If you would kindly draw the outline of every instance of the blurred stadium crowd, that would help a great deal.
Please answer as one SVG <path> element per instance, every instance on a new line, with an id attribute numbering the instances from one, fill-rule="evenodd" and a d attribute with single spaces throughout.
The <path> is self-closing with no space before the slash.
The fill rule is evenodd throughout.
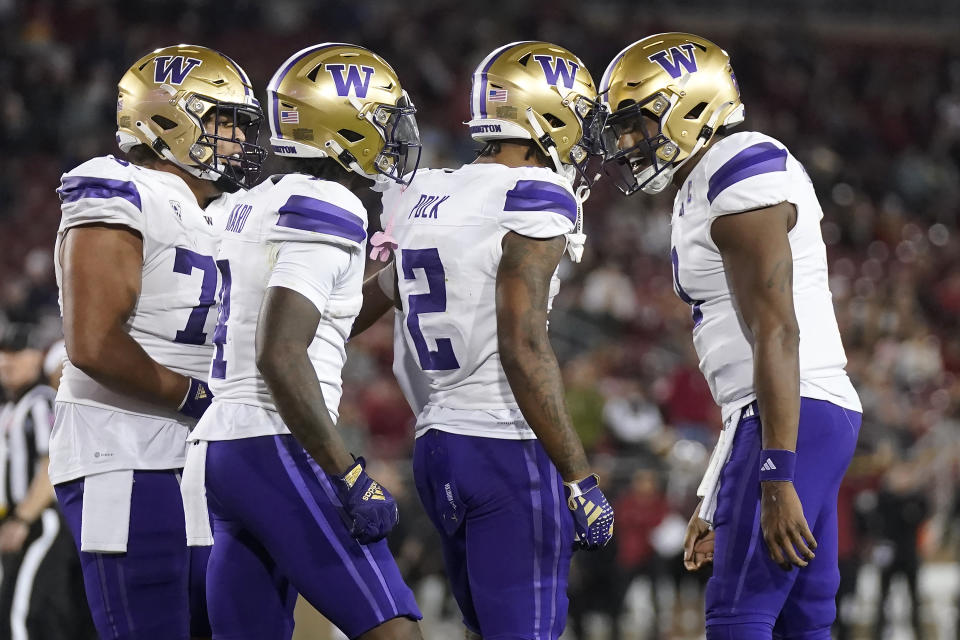
<path id="1" fill-rule="evenodd" d="M 838 23 L 825 17 L 785 22 L 715 21 L 700 13 L 685 21 L 663 9 L 646 16 L 640 3 L 496 0 L 474 7 L 450 0 L 409 0 L 405 2 L 141 0 L 135 3 L 84 0 L 0 0 L 0 319 L 47 325 L 54 337 L 59 323 L 52 250 L 60 210 L 54 189 L 62 172 L 95 155 L 113 153 L 115 84 L 129 63 L 156 46 L 185 41 L 214 47 L 237 59 L 261 88 L 283 58 L 305 45 L 328 40 L 363 43 L 392 62 L 417 105 L 427 167 L 469 162 L 474 145 L 466 134 L 470 72 L 488 50 L 511 40 L 538 38 L 562 44 L 582 56 L 597 80 L 617 50 L 646 34 L 667 30 L 697 31 L 730 51 L 747 110 L 746 125 L 781 139 L 805 165 L 821 197 L 834 298 L 852 375 L 866 407 L 860 446 L 841 499 L 841 560 L 846 594 L 861 593 L 840 609 L 858 633 L 891 612 L 902 627 L 923 626 L 917 637 L 939 637 L 953 628 L 956 574 L 960 426 L 960 48 L 940 31 Z M 622 618 L 625 638 L 644 637 L 643 629 L 694 630 L 703 621 L 698 589 L 703 577 L 683 578 L 677 555 L 700 475 L 721 424 L 691 347 L 689 310 L 673 295 L 669 262 L 669 199 L 622 198 L 609 185 L 599 185 L 586 207 L 587 252 L 582 265 L 563 265 L 563 285 L 552 315 L 551 330 L 564 367 L 570 405 L 584 442 L 606 470 L 604 481 L 618 501 L 616 547 L 575 563 L 570 628 L 577 638 L 590 637 L 606 616 Z M 442 572 L 414 494 L 404 490 L 412 441 L 411 414 L 391 375 L 392 324 L 386 320 L 350 345 L 340 424 L 359 449 L 395 468 L 394 495 L 407 497 L 396 542 L 402 567 L 413 583 Z M 910 592 L 920 568 L 930 607 L 883 605 L 891 575 L 901 573 Z M 644 597 L 650 583 L 658 597 Z"/>

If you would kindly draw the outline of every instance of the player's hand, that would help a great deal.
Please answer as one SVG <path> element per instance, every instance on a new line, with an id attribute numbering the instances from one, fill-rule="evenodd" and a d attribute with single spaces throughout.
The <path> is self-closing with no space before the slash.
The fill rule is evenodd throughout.
<path id="1" fill-rule="evenodd" d="M 29 533 L 29 524 L 18 518 L 8 518 L 0 527 L 0 552 L 5 553 L 14 553 L 20 551 Z"/>
<path id="2" fill-rule="evenodd" d="M 368 544 L 382 540 L 398 522 L 398 509 L 395 501 L 388 491 L 368 475 L 365 470 L 365 460 L 359 456 L 354 464 L 342 475 L 333 477 L 335 486 L 342 504 L 351 522 L 350 527 L 350 534 L 362 544 Z"/>
<path id="3" fill-rule="evenodd" d="M 210 405 L 214 396 L 205 382 L 196 378 L 189 378 L 189 387 L 186 395 L 178 410 L 182 414 L 194 419 L 199 420 Z"/>
<path id="4" fill-rule="evenodd" d="M 771 559 L 784 569 L 789 570 L 792 566 L 806 567 L 813 558 L 817 544 L 807 524 L 798 495 L 792 482 L 784 481 L 768 481 L 760 483 L 762 488 L 760 525 Z"/>
<path id="5" fill-rule="evenodd" d="M 699 503 L 688 523 L 684 541 L 684 567 L 689 571 L 696 571 L 713 561 L 714 543 L 714 532 L 706 521 L 699 517 L 700 505 Z"/>
<path id="6" fill-rule="evenodd" d="M 614 518 L 614 511 L 599 487 L 599 478 L 595 473 L 585 478 L 576 482 L 564 483 L 568 506 L 573 515 L 576 535 L 576 541 L 579 547 L 589 550 L 603 548 L 613 536 Z"/>

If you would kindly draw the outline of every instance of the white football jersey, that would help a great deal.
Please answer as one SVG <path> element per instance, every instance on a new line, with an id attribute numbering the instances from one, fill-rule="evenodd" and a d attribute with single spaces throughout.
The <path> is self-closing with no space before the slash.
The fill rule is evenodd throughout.
<path id="1" fill-rule="evenodd" d="M 828 283 L 826 250 L 819 225 L 823 214 L 811 182 L 803 167 L 780 142 L 757 132 L 741 132 L 719 140 L 704 154 L 676 195 L 673 209 L 671 251 L 675 290 L 682 300 L 691 305 L 694 325 L 693 337 L 702 370 L 716 402 L 721 406 L 725 424 L 730 415 L 755 399 L 753 353 L 748 329 L 742 323 L 725 273 L 722 257 L 710 234 L 715 217 L 790 202 L 797 207 L 797 223 L 788 235 L 793 258 L 794 280 L 793 284 L 794 304 L 800 331 L 799 355 L 801 396 L 829 401 L 860 412 L 860 401 L 845 371 L 846 359 L 838 328 Z"/>
<path id="2" fill-rule="evenodd" d="M 407 189 L 393 188 L 384 193 L 384 219 L 393 214 L 393 234 L 400 246 L 395 256 L 403 314 L 399 340 L 404 340 L 407 348 L 396 350 L 394 370 L 412 405 L 425 403 L 416 423 L 418 436 L 431 428 L 469 435 L 513 439 L 530 439 L 536 437 L 521 415 L 500 363 L 498 351 L 495 287 L 503 236 L 510 231 L 533 238 L 551 238 L 572 232 L 577 214 L 577 202 L 568 181 L 547 168 L 512 168 L 497 164 L 468 164 L 456 170 L 424 170 Z M 424 399 L 423 383 L 410 368 L 414 361 L 430 387 Z M 559 279 L 554 273 L 550 294 L 550 301 L 559 289 Z"/>
<path id="3" fill-rule="evenodd" d="M 234 201 L 224 227 L 216 260 L 224 278 L 218 322 L 214 334 L 215 352 L 210 367 L 209 384 L 215 400 L 191 435 L 190 440 L 222 440 L 290 433 L 279 416 L 271 394 L 256 365 L 256 331 L 261 306 L 267 287 L 286 287 L 304 295 L 322 314 L 315 338 L 307 351 L 315 368 L 330 416 L 336 423 L 342 388 L 341 372 L 346 359 L 345 344 L 362 302 L 367 217 L 361 201 L 343 185 L 299 174 L 273 176 Z M 236 405 L 248 405 L 241 412 Z"/>
<path id="4" fill-rule="evenodd" d="M 184 375 L 206 379 L 216 318 L 214 305 L 219 279 L 215 258 L 218 235 L 208 214 L 200 207 L 184 180 L 173 174 L 137 166 L 109 155 L 85 162 L 62 177 L 60 190 L 62 216 L 55 247 L 56 278 L 62 290 L 61 246 L 69 228 L 101 222 L 137 231 L 143 242 L 143 261 L 140 297 L 125 328 L 154 361 Z M 56 482 L 91 473 L 127 468 L 172 468 L 183 465 L 185 439 L 192 421 L 174 411 L 109 390 L 67 361 L 57 396 L 58 403 L 70 403 L 105 411 L 102 421 L 87 409 L 83 420 L 68 418 L 68 412 L 59 411 L 51 442 L 51 476 Z M 130 424 L 124 415 L 135 421 L 143 417 L 142 423 Z"/>

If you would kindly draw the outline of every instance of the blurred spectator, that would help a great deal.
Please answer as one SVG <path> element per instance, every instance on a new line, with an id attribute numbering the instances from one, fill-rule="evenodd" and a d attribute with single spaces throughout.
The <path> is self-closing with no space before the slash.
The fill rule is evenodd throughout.
<path id="1" fill-rule="evenodd" d="M 906 581 L 910 599 L 911 622 L 915 638 L 925 638 L 921 624 L 919 591 L 917 587 L 919 567 L 918 546 L 918 533 L 921 525 L 928 515 L 927 500 L 918 481 L 919 475 L 911 463 L 897 462 L 886 473 L 884 483 L 878 494 L 876 513 L 878 521 L 872 528 L 878 539 L 874 551 L 874 557 L 880 568 L 880 593 L 877 602 L 874 635 L 875 640 L 882 640 L 886 626 L 886 603 L 892 579 L 897 576 L 903 577 Z"/>
<path id="2" fill-rule="evenodd" d="M 633 473 L 630 485 L 615 502 L 615 511 L 617 519 L 617 559 L 621 576 L 619 596 L 620 604 L 633 581 L 641 577 L 649 582 L 653 614 L 650 627 L 654 632 L 654 637 L 658 637 L 660 626 L 660 611 L 658 588 L 663 568 L 655 552 L 652 540 L 655 531 L 669 513 L 669 506 L 661 488 L 657 472 L 651 469 L 639 469 Z M 616 640 L 620 637 L 618 632 L 612 637 Z"/>

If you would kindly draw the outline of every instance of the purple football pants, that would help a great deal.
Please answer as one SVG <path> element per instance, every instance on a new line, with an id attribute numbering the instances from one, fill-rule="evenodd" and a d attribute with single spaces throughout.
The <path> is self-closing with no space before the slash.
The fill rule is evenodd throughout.
<path id="1" fill-rule="evenodd" d="M 98 634 L 103 640 L 186 640 L 191 637 L 211 637 L 207 618 L 205 592 L 205 572 L 209 548 L 187 548 L 183 508 L 179 484 L 179 470 L 155 471 L 134 471 L 127 552 L 119 554 L 79 552 L 88 602 Z M 67 523 L 79 551 L 80 541 L 84 478 L 56 485 L 55 490 Z"/>
<path id="2" fill-rule="evenodd" d="M 772 638 L 818 640 L 829 640 L 831 625 L 835 618 L 835 595 L 839 585 L 838 552 L 837 494 L 841 481 L 854 452 L 862 414 L 821 400 L 801 398 L 795 485 L 808 525 L 818 544 L 814 558 L 807 567 L 783 570 L 771 560 L 760 530 L 760 482 L 761 424 L 757 415 L 740 419 L 730 459 L 723 470 L 715 517 L 715 545 L 713 575 L 708 582 L 706 594 L 707 640 L 768 640 Z"/>
<path id="3" fill-rule="evenodd" d="M 440 534 L 446 570 L 466 627 L 487 640 L 554 640 L 560 636 L 565 626 L 568 606 L 567 583 L 574 538 L 573 519 L 565 501 L 561 478 L 538 440 L 507 440 L 453 434 L 433 429 L 416 439 L 414 458 L 415 481 L 423 505 Z"/>
<path id="4" fill-rule="evenodd" d="M 293 611 L 297 592 L 352 639 L 395 617 L 422 618 L 412 593 L 404 581 L 385 541 L 363 546 L 349 535 L 343 511 L 329 478 L 290 434 L 209 442 L 206 465 L 206 483 L 209 507 L 213 518 L 214 544 L 208 565 L 207 586 L 210 618 L 216 640 L 289 640 L 293 632 Z"/>

